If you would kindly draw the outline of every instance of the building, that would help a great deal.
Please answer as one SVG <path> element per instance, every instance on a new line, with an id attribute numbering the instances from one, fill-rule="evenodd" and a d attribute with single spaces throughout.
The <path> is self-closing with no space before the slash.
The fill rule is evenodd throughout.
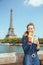
<path id="1" fill-rule="evenodd" d="M 13 20 L 12 16 L 12 12 L 13 12 L 11 8 L 10 13 L 10 24 L 7 35 L 6 36 L 6 37 L 11 38 L 15 38 L 16 36 L 14 32 L 13 23 L 13 21 L 12 18 Z"/>

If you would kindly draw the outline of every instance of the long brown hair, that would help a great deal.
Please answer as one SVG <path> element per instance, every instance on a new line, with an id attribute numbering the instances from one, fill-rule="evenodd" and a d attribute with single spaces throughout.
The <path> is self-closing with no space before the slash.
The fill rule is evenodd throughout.
<path id="1" fill-rule="evenodd" d="M 29 34 L 27 30 L 24 34 L 24 36 L 28 37 Z"/>

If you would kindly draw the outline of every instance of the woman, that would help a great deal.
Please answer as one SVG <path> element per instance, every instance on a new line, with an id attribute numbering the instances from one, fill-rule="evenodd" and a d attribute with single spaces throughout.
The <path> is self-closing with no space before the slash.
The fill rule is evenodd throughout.
<path id="1" fill-rule="evenodd" d="M 34 32 L 35 28 L 33 23 L 29 23 L 27 26 L 27 30 L 23 36 L 22 41 L 22 45 L 24 53 L 23 65 L 40 65 L 39 59 L 37 54 L 37 50 L 38 52 L 40 48 L 38 37 L 37 39 L 34 35 Z"/>

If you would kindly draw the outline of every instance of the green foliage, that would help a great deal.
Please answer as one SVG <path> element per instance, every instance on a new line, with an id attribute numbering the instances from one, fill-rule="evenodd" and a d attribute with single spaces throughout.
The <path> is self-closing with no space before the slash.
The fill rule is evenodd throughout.
<path id="1" fill-rule="evenodd" d="M 6 38 L 2 40 L 2 43 L 21 43 L 22 42 L 22 38 Z"/>
<path id="2" fill-rule="evenodd" d="M 43 38 L 41 38 L 39 40 L 41 45 L 42 43 L 43 45 Z"/>
<path id="3" fill-rule="evenodd" d="M 5 39 L 0 39 L 0 42 L 5 43 L 22 43 L 22 38 L 3 38 Z M 40 38 L 39 40 L 41 45 L 42 43 L 43 45 L 43 38 Z"/>

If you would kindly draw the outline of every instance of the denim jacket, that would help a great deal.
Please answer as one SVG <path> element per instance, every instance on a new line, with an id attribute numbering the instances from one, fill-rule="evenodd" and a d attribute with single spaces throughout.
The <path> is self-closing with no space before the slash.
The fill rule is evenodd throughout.
<path id="1" fill-rule="evenodd" d="M 33 55 L 31 54 L 36 53 L 36 55 L 38 50 L 39 52 L 39 49 L 35 48 L 38 46 L 36 44 L 32 43 L 28 44 L 27 42 L 28 38 L 24 36 L 23 35 L 22 42 L 22 47 L 25 55 L 26 54 Z"/>

